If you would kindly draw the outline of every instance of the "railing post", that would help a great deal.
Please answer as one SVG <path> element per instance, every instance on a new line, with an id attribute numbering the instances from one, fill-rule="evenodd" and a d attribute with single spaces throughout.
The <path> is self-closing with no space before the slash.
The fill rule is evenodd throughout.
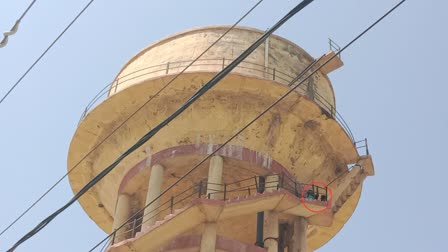
<path id="1" fill-rule="evenodd" d="M 172 215 L 174 211 L 173 207 L 174 209 L 174 196 L 171 196 L 170 201 L 170 211 Z"/>
<path id="2" fill-rule="evenodd" d="M 112 238 L 111 245 L 113 245 L 115 243 L 116 233 L 117 230 L 114 230 Z"/>
<path id="3" fill-rule="evenodd" d="M 284 188 L 284 172 L 282 172 L 280 180 L 277 186 L 277 190 L 281 189 L 279 188 Z"/>
<path id="4" fill-rule="evenodd" d="M 119 84 L 118 83 L 119 78 L 117 78 L 116 81 L 114 93 L 115 92 L 116 94 L 117 90 Z"/>
<path id="5" fill-rule="evenodd" d="M 369 151 L 368 146 L 367 138 L 365 138 L 366 154 L 369 155 Z"/>
<path id="6" fill-rule="evenodd" d="M 225 184 L 224 182 L 224 202 L 226 200 L 227 186 L 226 182 Z"/>
<path id="7" fill-rule="evenodd" d="M 275 80 L 276 74 L 276 70 L 274 67 L 273 72 L 273 80 Z"/>
<path id="8" fill-rule="evenodd" d="M 136 225 L 137 218 L 134 218 L 132 229 L 131 236 L 131 238 L 135 237 L 135 233 Z"/>
<path id="9" fill-rule="evenodd" d="M 297 188 L 297 181 L 294 181 L 294 193 L 296 196 L 296 197 L 300 196 L 297 194 L 299 194 Z"/>
<path id="10" fill-rule="evenodd" d="M 199 182 L 198 195 L 199 193 L 198 197 L 200 198 L 202 195 L 202 190 L 203 184 L 202 186 L 203 181 L 202 180 Z"/>
<path id="11" fill-rule="evenodd" d="M 86 107 L 81 117 L 81 120 L 85 118 L 86 114 L 87 114 L 88 108 Z"/>
<path id="12" fill-rule="evenodd" d="M 257 178 L 257 176 L 254 176 L 255 184 L 257 192 L 258 192 L 259 188 Z"/>
<path id="13" fill-rule="evenodd" d="M 170 73 L 169 72 L 170 62 L 168 62 L 166 66 L 166 74 Z"/>
<path id="14" fill-rule="evenodd" d="M 225 58 L 223 58 L 222 61 L 222 69 L 226 68 L 225 67 Z"/>

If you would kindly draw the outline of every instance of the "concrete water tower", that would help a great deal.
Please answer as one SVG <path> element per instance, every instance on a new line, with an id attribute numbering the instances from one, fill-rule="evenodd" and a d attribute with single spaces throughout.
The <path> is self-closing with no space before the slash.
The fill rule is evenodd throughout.
<path id="1" fill-rule="evenodd" d="M 117 230 L 108 248 L 110 252 L 189 251 L 314 251 L 330 240 L 350 218 L 360 197 L 362 182 L 366 176 L 374 174 L 370 155 L 360 155 L 352 135 L 344 122 L 339 124 L 332 85 L 326 74 L 343 65 L 338 57 L 321 69 L 298 89 L 223 148 L 219 152 L 166 194 L 133 218 L 130 218 L 203 158 L 217 148 L 232 135 L 289 89 L 288 83 L 316 59 L 294 43 L 277 36 L 272 36 L 230 74 L 142 147 L 135 151 L 81 199 L 80 203 L 89 216 L 107 233 Z M 190 63 L 230 27 L 214 26 L 185 31 L 156 42 L 135 55 L 122 69 L 108 90 L 108 98 L 87 113 L 82 119 L 70 145 L 68 167 L 72 167 L 93 148 L 99 145 L 68 177 L 75 193 L 147 132 L 172 113 L 205 83 L 234 59 L 264 32 L 255 29 L 240 27 L 234 29 L 158 96 L 152 96 Z M 147 104 L 102 143 L 103 139 L 151 97 L 152 101 Z M 315 65 L 314 69 L 335 53 L 331 51 Z M 320 186 L 312 181 L 323 182 Z"/>

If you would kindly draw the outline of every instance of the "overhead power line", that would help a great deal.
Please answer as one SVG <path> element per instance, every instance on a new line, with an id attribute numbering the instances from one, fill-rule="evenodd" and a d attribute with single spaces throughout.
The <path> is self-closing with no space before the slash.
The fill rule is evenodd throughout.
<path id="1" fill-rule="evenodd" d="M 86 5 L 77 15 L 56 38 L 46 49 L 34 62 L 22 75 L 12 86 L 2 98 L 0 101 L 0 105 L 11 93 L 21 82 L 28 74 L 40 61 L 47 53 L 58 41 L 66 32 L 78 19 L 87 9 L 95 0 L 90 0 Z"/>
<path id="2" fill-rule="evenodd" d="M 98 174 L 77 193 L 63 206 L 42 221 L 34 228 L 25 235 L 10 248 L 7 252 L 12 252 L 21 244 L 36 234 L 52 221 L 55 218 L 74 203 L 91 188 L 116 167 L 120 162 L 150 139 L 158 132 L 195 102 L 200 97 L 214 86 L 236 67 L 238 64 L 246 58 L 274 32 L 292 17 L 315 0 L 304 0 L 295 7 L 289 12 L 271 28 L 266 32 L 255 42 L 232 62 L 216 75 L 206 84 L 202 87 L 179 108 L 175 112 L 146 134 L 129 149 L 117 158 L 113 163 Z"/>
<path id="3" fill-rule="evenodd" d="M 19 19 L 16 20 L 16 21 L 10 30 L 3 33 L 4 37 L 3 38 L 1 42 L 0 40 L 0 48 L 2 48 L 6 46 L 8 42 L 9 38 L 9 36 L 14 35 L 17 31 L 19 27 L 21 21 L 25 16 L 37 0 L 33 0 L 22 14 Z"/>
<path id="4" fill-rule="evenodd" d="M 134 116 L 155 98 L 163 91 L 169 86 L 192 65 L 196 62 L 213 47 L 224 37 L 240 23 L 255 9 L 265 0 L 260 0 L 249 10 L 236 22 L 230 27 L 216 40 L 198 56 L 180 72 L 176 75 L 142 105 L 124 120 L 103 139 L 86 154 L 72 167 L 68 171 L 68 172 L 59 179 L 46 191 L 36 200 L 24 211 L 11 223 L 4 229 L 0 232 L 0 236 L 4 234 L 8 230 L 18 221 L 26 214 L 49 193 L 75 169 L 92 153 L 108 139 L 129 120 Z"/>
<path id="5" fill-rule="evenodd" d="M 183 180 L 190 174 L 198 168 L 206 161 L 217 153 L 225 146 L 265 114 L 295 90 L 312 76 L 336 57 L 337 57 L 344 51 L 363 36 L 380 22 L 394 11 L 407 0 L 402 0 L 391 9 L 357 36 L 334 55 L 328 59 L 321 65 L 309 74 L 303 79 L 275 101 L 254 118 L 251 121 L 229 138 L 215 150 L 200 161 L 197 164 L 164 190 L 154 199 L 138 211 L 125 221 L 112 232 L 88 251 L 93 251 L 103 243 L 110 239 L 116 232 L 152 204 L 158 200 L 175 186 Z M 302 78 L 323 56 L 321 58 L 313 62 L 295 78 L 290 82 L 288 86 L 292 86 L 296 82 Z M 330 184 L 351 170 L 353 166 L 345 172 L 334 179 Z M 355 166 L 359 166 L 357 163 Z"/>

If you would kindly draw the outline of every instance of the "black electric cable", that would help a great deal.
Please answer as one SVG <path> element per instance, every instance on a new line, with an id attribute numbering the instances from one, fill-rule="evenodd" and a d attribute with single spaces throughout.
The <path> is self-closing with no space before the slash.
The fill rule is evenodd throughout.
<path id="1" fill-rule="evenodd" d="M 68 25 L 47 48 L 34 62 L 22 75 L 0 100 L 0 105 L 10 94 L 21 82 L 28 74 L 40 61 L 47 53 L 58 41 L 66 32 L 77 20 L 87 9 L 95 0 L 90 0 L 87 4 Z"/>
<path id="2" fill-rule="evenodd" d="M 169 86 L 192 65 L 202 57 L 206 53 L 213 47 L 225 36 L 237 26 L 242 21 L 256 8 L 265 0 L 260 0 L 249 10 L 236 22 L 230 27 L 216 40 L 180 72 L 177 74 L 158 91 L 153 95 L 143 104 L 136 110 L 132 113 L 124 120 L 114 129 L 108 134 L 95 146 L 89 151 L 72 167 L 58 180 L 36 200 L 23 212 L 11 223 L 4 229 L 0 232 L 0 236 L 8 230 L 28 212 L 49 193 L 61 182 L 75 169 L 93 152 L 100 146 L 129 120 L 155 98 Z"/>
<path id="3" fill-rule="evenodd" d="M 201 96 L 213 87 L 237 66 L 242 61 L 247 57 L 273 33 L 298 12 L 315 0 L 304 0 L 295 7 L 289 12 L 271 28 L 267 31 L 255 42 L 232 62 L 216 75 L 206 84 L 201 88 L 188 100 L 178 109 L 171 115 L 150 131 L 145 135 L 135 144 L 116 159 L 113 163 L 98 174 L 89 182 L 70 200 L 66 204 L 42 221 L 34 228 L 13 245 L 7 252 L 12 252 L 21 244 L 36 234 L 47 225 L 62 212 L 74 203 L 85 193 L 111 171 L 126 157 L 141 146 L 155 135 L 159 131 L 189 107 Z"/>
<path id="4" fill-rule="evenodd" d="M 327 188 L 329 186 L 337 180 L 343 176 L 347 174 L 355 167 L 360 167 L 362 169 L 363 167 L 358 164 L 354 164 L 353 166 L 349 168 L 345 171 L 339 175 L 330 182 L 327 184 Z"/>
<path id="5" fill-rule="evenodd" d="M 3 33 L 4 37 L 3 38 L 0 42 L 0 48 L 2 48 L 6 46 L 8 42 L 9 38 L 9 36 L 14 35 L 17 31 L 19 27 L 21 21 L 32 7 L 35 4 L 36 0 L 33 0 L 22 14 L 19 19 L 16 20 L 16 21 L 10 30 Z"/>
<path id="6" fill-rule="evenodd" d="M 33 0 L 28 6 L 24 12 L 23 13 L 18 20 L 20 22 L 25 16 L 34 4 L 35 4 L 36 0 Z"/>
<path id="7" fill-rule="evenodd" d="M 192 168 L 183 175 L 172 184 L 163 191 L 154 199 L 150 202 L 144 207 L 138 211 L 117 228 L 110 234 L 94 246 L 94 247 L 88 251 L 91 252 L 111 237 L 121 228 L 125 225 L 131 220 L 145 209 L 156 201 L 180 182 L 184 179 L 208 159 L 213 156 L 227 144 L 231 141 L 247 128 L 253 124 L 257 120 L 266 113 L 273 107 L 281 101 L 287 96 L 294 91 L 302 84 L 312 76 L 323 67 L 325 66 L 332 60 L 339 55 L 370 30 L 385 18 L 406 1 L 407 0 L 402 0 L 391 9 L 385 14 L 352 40 L 338 52 L 327 60 L 321 65 L 313 71 L 297 84 L 274 102 L 242 128 L 239 130 L 232 136 L 228 139 L 215 150 L 199 162 Z M 310 66 L 300 74 L 296 78 L 290 82 L 290 86 L 294 83 L 300 79 Z M 317 60 L 311 64 L 313 64 L 320 60 Z M 333 180 L 331 183 L 335 182 Z M 339 175 L 342 176 L 343 174 Z"/>

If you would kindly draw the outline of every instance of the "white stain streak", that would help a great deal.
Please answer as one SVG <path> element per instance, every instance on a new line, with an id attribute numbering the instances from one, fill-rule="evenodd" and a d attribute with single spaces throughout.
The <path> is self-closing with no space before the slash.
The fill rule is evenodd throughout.
<path id="1" fill-rule="evenodd" d="M 197 149 L 201 146 L 200 145 L 201 134 L 196 134 L 195 148 Z"/>
<path id="2" fill-rule="evenodd" d="M 207 146 L 207 153 L 208 155 L 212 153 L 213 151 L 213 145 L 214 147 L 213 140 L 213 135 L 209 135 L 208 138 L 209 136 L 209 140 Z"/>
<path id="3" fill-rule="evenodd" d="M 208 143 L 207 146 L 207 150 L 206 154 L 208 155 L 212 153 L 213 151 L 213 144 L 212 143 Z"/>
<path id="4" fill-rule="evenodd" d="M 150 167 L 151 165 L 152 160 L 151 147 L 148 145 L 146 148 L 146 152 L 147 156 L 146 161 L 146 167 Z"/>
<path id="5" fill-rule="evenodd" d="M 257 164 L 261 164 L 262 166 L 263 167 L 270 170 L 271 168 L 272 162 L 272 158 L 270 156 L 263 153 L 256 152 L 256 162 Z"/>

